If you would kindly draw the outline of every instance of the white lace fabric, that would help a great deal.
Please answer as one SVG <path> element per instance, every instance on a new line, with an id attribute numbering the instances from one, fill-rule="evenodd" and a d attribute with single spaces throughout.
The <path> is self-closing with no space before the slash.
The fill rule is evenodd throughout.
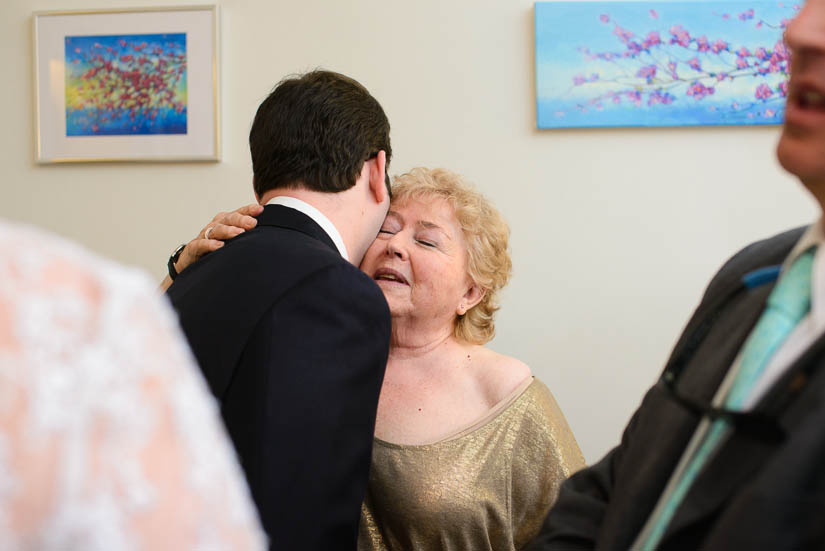
<path id="1" fill-rule="evenodd" d="M 62 239 L 0 221 L 0 550 L 185 550 L 264 549 L 266 542 L 242 474 L 214 403 L 165 299 L 157 296 L 151 282 L 141 273 L 101 259 Z"/>

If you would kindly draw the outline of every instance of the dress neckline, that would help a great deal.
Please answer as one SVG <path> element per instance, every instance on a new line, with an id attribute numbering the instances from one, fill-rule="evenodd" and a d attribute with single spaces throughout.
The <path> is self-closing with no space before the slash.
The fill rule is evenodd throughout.
<path id="1" fill-rule="evenodd" d="M 426 448 L 455 441 L 467 436 L 486 426 L 505 411 L 523 395 L 533 384 L 536 380 L 534 376 L 530 375 L 523 380 L 515 389 L 496 404 L 481 417 L 467 425 L 436 441 L 417 444 L 402 444 L 389 442 L 374 436 L 374 442 L 382 446 L 391 448 L 411 450 L 419 448 Z"/>

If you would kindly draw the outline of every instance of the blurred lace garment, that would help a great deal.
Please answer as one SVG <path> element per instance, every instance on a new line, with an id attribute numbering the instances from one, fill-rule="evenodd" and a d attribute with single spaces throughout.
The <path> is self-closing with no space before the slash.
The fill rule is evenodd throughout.
<path id="1" fill-rule="evenodd" d="M 62 239 L 0 221 L 0 550 L 55 549 L 112 550 L 265 549 L 265 541 L 243 477 L 221 423 L 219 413 L 186 345 L 171 311 L 143 273 L 107 262 Z"/>

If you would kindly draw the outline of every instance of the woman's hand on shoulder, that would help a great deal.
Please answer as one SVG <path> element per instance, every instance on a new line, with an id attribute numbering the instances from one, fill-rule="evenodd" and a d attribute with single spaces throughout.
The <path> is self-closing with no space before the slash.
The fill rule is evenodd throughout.
<path id="1" fill-rule="evenodd" d="M 230 212 L 220 212 L 214 216 L 212 220 L 201 229 L 195 238 L 187 243 L 175 264 L 175 271 L 179 274 L 189 266 L 206 254 L 223 247 L 225 241 L 233 238 L 258 225 L 255 217 L 263 213 L 263 206 L 254 203 L 239 208 Z M 161 291 L 165 291 L 172 283 L 171 278 L 167 276 L 161 284 Z"/>
<path id="2" fill-rule="evenodd" d="M 205 254 L 221 248 L 227 240 L 234 238 L 257 225 L 257 221 L 255 217 L 263 211 L 263 206 L 254 203 L 239 208 L 230 212 L 220 212 L 206 225 L 202 229 L 195 238 L 187 244 L 175 266 L 178 274 Z"/>

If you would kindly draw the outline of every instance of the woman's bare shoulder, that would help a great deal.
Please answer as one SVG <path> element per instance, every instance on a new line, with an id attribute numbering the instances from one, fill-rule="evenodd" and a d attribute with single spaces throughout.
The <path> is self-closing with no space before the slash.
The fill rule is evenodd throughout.
<path id="1" fill-rule="evenodd" d="M 474 362 L 477 382 L 481 391 L 490 405 L 495 405 L 514 391 L 532 375 L 529 366 L 516 358 L 498 353 L 488 348 L 481 346 L 475 346 L 472 352 L 475 356 Z"/>

